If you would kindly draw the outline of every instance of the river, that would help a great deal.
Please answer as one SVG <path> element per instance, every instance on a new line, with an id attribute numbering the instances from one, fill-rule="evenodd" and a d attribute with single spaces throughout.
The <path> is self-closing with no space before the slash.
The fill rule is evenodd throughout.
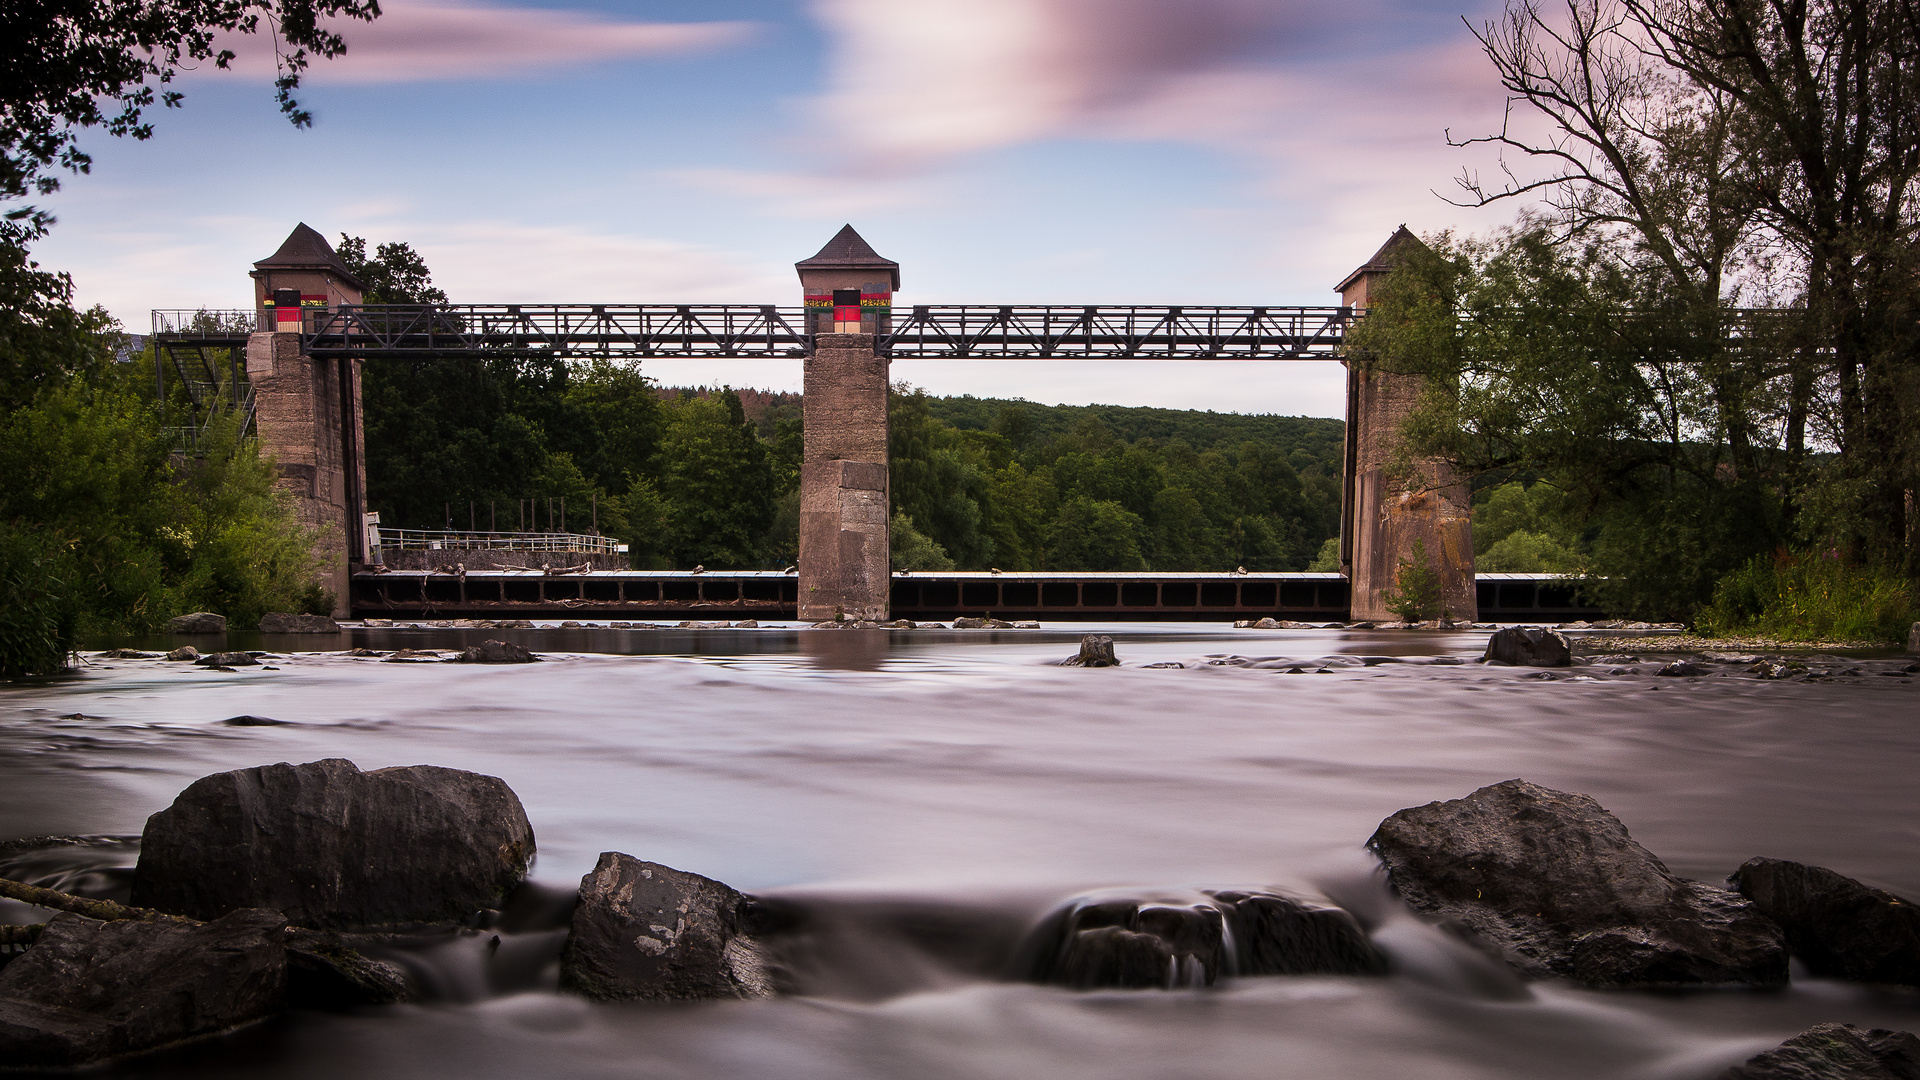
<path id="1" fill-rule="evenodd" d="M 549 661 L 521 667 L 391 663 L 320 651 L 288 652 L 230 674 L 155 660 L 95 660 L 72 677 L 0 687 L 0 837 L 67 834 L 132 835 L 194 778 L 224 769 L 343 756 L 365 768 L 426 763 L 502 776 L 522 799 L 538 837 L 537 882 L 566 890 L 608 849 L 711 876 L 745 891 L 797 898 L 826 914 L 798 994 L 766 1001 L 673 1006 L 591 1004 L 554 992 L 556 931 L 535 927 L 488 951 L 464 937 L 414 959 L 435 1000 L 345 1014 L 298 1012 L 224 1038 L 115 1066 L 110 1075 L 222 1077 L 1185 1078 L 1705 1077 L 1822 1020 L 1920 1030 L 1920 995 L 1797 976 L 1786 991 L 1601 992 L 1544 984 L 1503 993 L 1448 939 L 1410 918 L 1383 892 L 1362 844 L 1386 814 L 1513 777 L 1593 795 L 1679 874 L 1716 881 L 1756 854 L 1815 863 L 1920 898 L 1920 688 L 1883 654 L 1863 670 L 1820 681 L 1762 682 L 1727 664 L 1698 679 L 1578 667 L 1557 677 L 1434 660 L 1478 656 L 1485 634 L 1241 630 L 1140 625 L 1039 631 L 519 631 Z M 1211 990 L 1076 992 L 997 979 L 993 958 L 1057 900 L 1088 889 L 1249 884 L 1318 889 L 1363 914 L 1395 965 L 1388 977 L 1250 977 Z M 136 849 L 107 840 L 34 863 L 40 877 L 110 896 Z M 1050 666 L 1090 629 L 1114 634 L 1123 669 L 1086 670 Z M 350 643 L 385 649 L 508 634 L 354 630 Z M 241 639 L 239 647 L 337 649 L 350 639 Z M 0 904 L 0 921 L 30 921 L 28 908 Z M 281 721 L 270 727 L 226 724 L 241 714 Z"/>

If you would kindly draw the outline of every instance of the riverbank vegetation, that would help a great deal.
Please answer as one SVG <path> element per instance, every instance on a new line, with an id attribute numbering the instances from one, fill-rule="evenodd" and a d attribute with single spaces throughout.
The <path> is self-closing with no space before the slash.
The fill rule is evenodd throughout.
<path id="1" fill-rule="evenodd" d="M 1533 202 L 1516 225 L 1481 238 L 1440 235 L 1398 248 L 1399 262 L 1349 346 L 1375 373 L 1424 376 L 1426 390 L 1398 464 L 1436 457 L 1456 462 L 1487 493 L 1481 510 L 1510 516 L 1512 483 L 1522 482 L 1532 523 L 1481 549 L 1491 563 L 1522 548 L 1588 573 L 1592 596 L 1614 613 L 1808 637 L 1901 638 L 1914 618 L 1920 554 L 1920 218 L 1914 207 L 1920 169 L 1920 26 L 1909 7 L 1861 1 L 1778 6 L 1707 0 L 1668 5 L 1631 0 L 1580 0 L 1553 7 L 1512 0 L 1503 18 L 1478 31 L 1496 78 L 1529 120 L 1464 143 L 1505 153 L 1500 185 L 1462 174 L 1464 203 Z"/>

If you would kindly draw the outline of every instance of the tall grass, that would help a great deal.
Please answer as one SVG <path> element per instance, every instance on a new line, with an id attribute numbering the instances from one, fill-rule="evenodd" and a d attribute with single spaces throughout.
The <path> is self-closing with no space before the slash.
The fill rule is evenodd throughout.
<path id="1" fill-rule="evenodd" d="M 1912 623 L 1920 620 L 1920 586 L 1897 572 L 1869 568 L 1826 556 L 1799 554 L 1758 556 L 1717 583 L 1712 602 L 1696 614 L 1698 629 L 1713 635 L 1751 634 L 1790 641 L 1849 641 L 1874 642 L 1906 641 Z"/>

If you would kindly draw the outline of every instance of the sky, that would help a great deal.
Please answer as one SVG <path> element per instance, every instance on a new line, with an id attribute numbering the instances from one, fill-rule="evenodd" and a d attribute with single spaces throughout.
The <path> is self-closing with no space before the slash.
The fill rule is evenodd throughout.
<path id="1" fill-rule="evenodd" d="M 1516 207 L 1462 208 L 1443 200 L 1463 168 L 1492 172 L 1497 162 L 1446 140 L 1498 129 L 1505 99 L 1468 28 L 1498 16 L 1498 0 L 710 0 L 691 2 L 383 0 L 380 20 L 342 25 L 349 53 L 313 65 L 299 94 L 315 124 L 296 131 L 276 112 L 268 43 L 241 38 L 234 72 L 198 71 L 179 79 L 183 108 L 154 111 L 155 135 L 144 143 L 84 133 L 95 167 L 40 203 L 60 220 L 34 253 L 44 266 L 72 273 L 81 303 L 102 305 L 138 333 L 154 308 L 245 308 L 252 300 L 247 271 L 302 220 L 327 236 L 411 243 L 455 302 L 721 302 L 798 304 L 794 262 L 811 255 L 847 222 L 903 270 L 897 303 L 1333 304 L 1333 287 L 1395 230 L 1483 232 L 1511 219 Z M 1344 376 L 1334 363 L 896 361 L 892 375 L 936 393 L 1339 417 Z M 798 361 L 647 361 L 644 370 L 665 383 L 800 389 Z"/>

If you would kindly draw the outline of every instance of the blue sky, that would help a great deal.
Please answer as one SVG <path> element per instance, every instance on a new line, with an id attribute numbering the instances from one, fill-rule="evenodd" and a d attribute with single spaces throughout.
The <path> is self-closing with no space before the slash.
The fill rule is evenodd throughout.
<path id="1" fill-rule="evenodd" d="M 85 134 L 96 167 L 41 203 L 61 220 L 36 257 L 75 276 L 82 302 L 103 304 L 138 333 L 152 308 L 244 307 L 251 299 L 246 271 L 302 220 L 326 234 L 412 242 L 456 302 L 799 302 L 792 262 L 810 255 L 847 221 L 903 269 L 899 302 L 1332 304 L 1331 286 L 1396 228 L 1484 230 L 1511 217 L 1512 209 L 1463 211 L 1439 199 L 1459 170 L 1493 163 L 1446 145 L 1444 133 L 1482 134 L 1499 124 L 1503 98 L 1465 25 L 1498 14 L 1486 0 L 1321 0 L 815 0 L 811 2 L 472 3 L 465 0 L 387 0 L 378 23 L 345 25 L 349 55 L 313 66 L 302 95 L 317 122 L 297 132 L 279 118 L 270 94 L 271 54 L 243 41 L 238 72 L 188 75 L 184 109 L 156 111 L 157 135 L 143 144 Z M 1339 416 L 1342 382 L 1337 364 L 897 362 L 894 375 L 936 392 Z M 650 362 L 662 381 L 798 389 L 795 362 Z"/>

